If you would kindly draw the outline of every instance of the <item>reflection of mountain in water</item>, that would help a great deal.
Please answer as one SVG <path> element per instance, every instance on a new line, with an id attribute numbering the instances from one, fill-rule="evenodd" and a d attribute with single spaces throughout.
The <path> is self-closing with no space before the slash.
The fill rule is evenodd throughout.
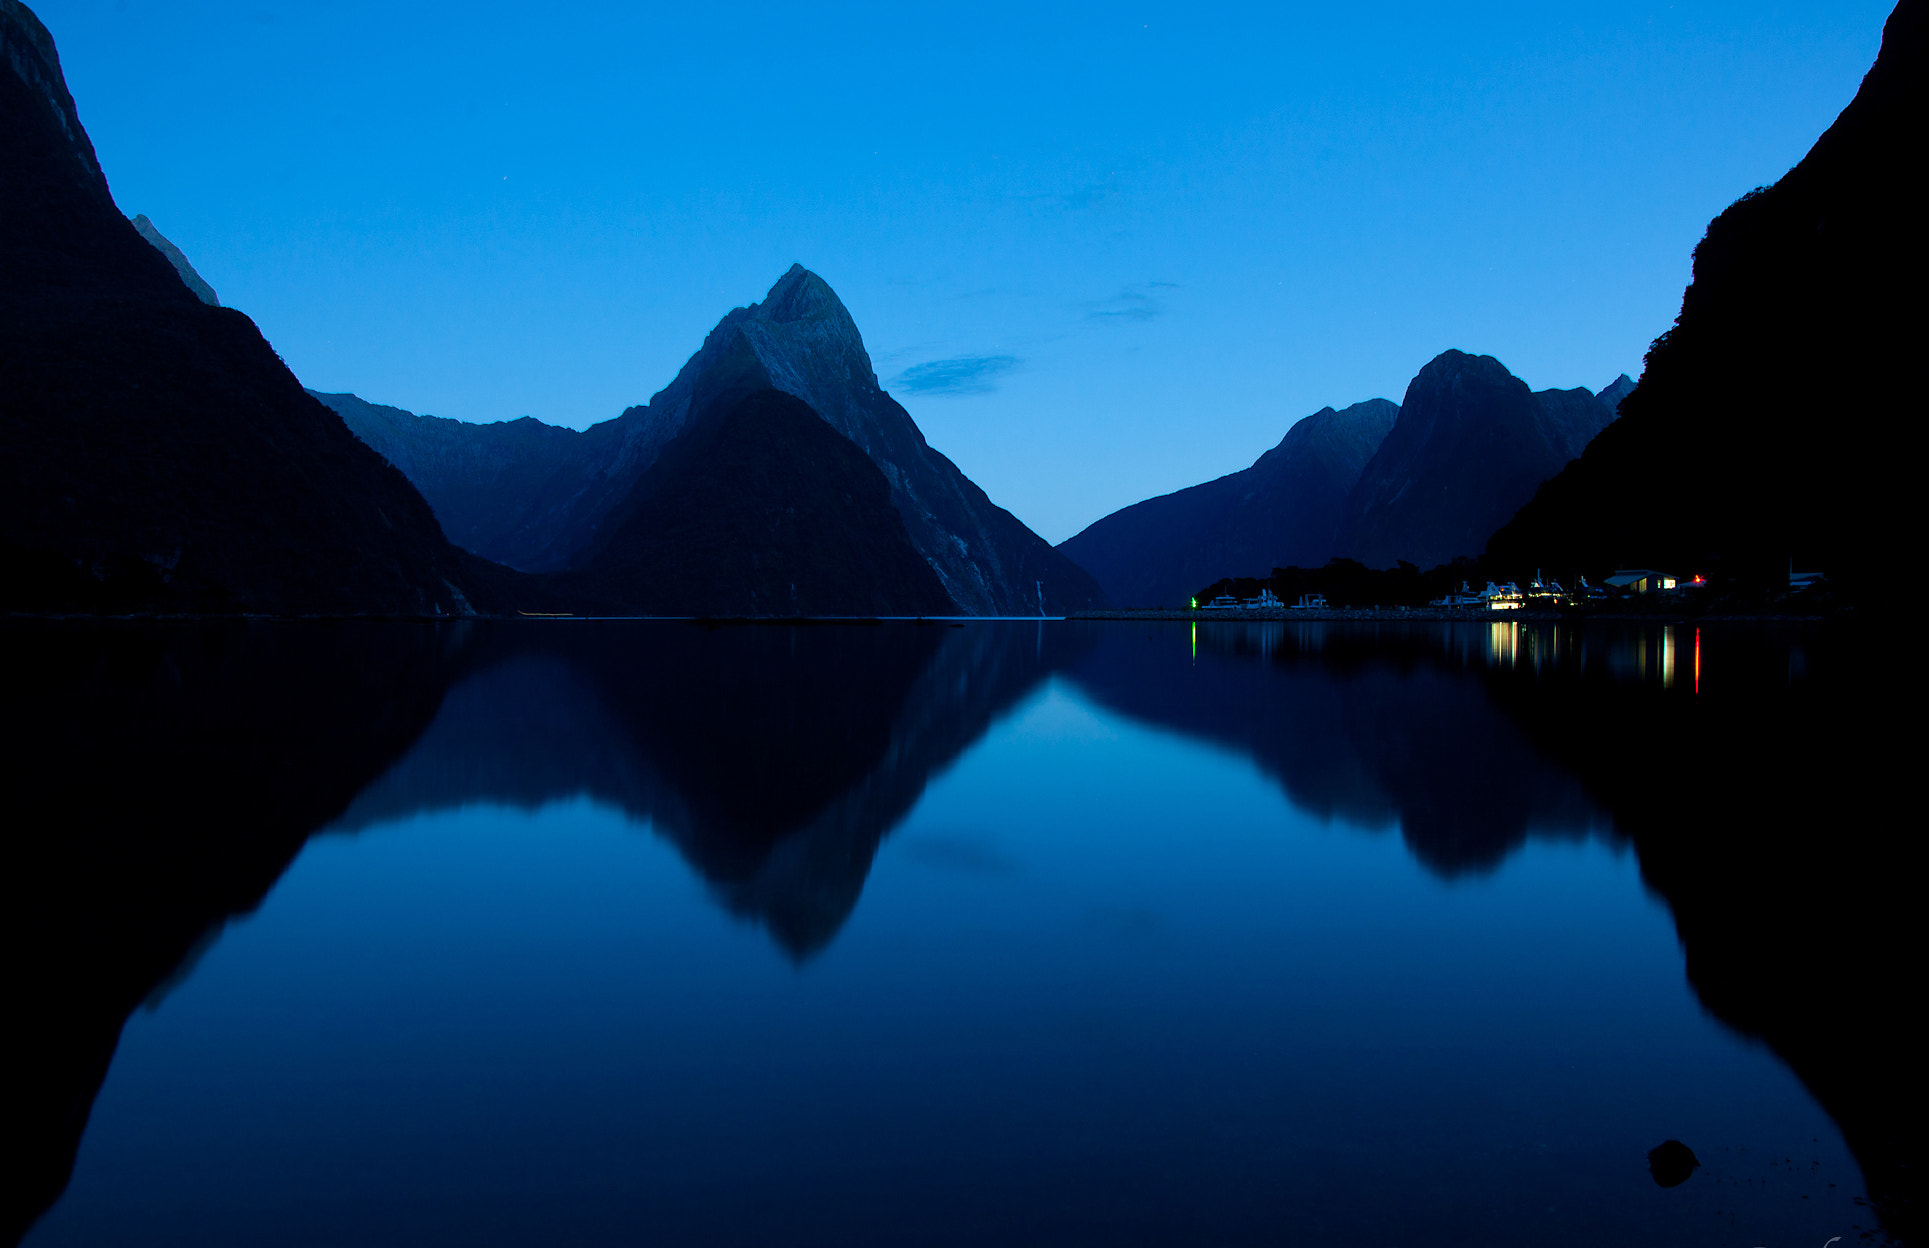
<path id="1" fill-rule="evenodd" d="M 16 1239 L 64 1189 L 85 1124 L 128 1015 L 193 957 L 229 917 L 254 909 L 317 826 L 338 815 L 358 790 L 399 756 L 430 721 L 448 677 L 462 626 L 295 623 L 240 625 L 14 624 L 1 631 L 8 657 L 0 740 L 8 770 L 9 826 L 0 843 L 0 916 L 10 1052 L 5 1075 L 7 1164 L 0 1187 L 0 1243 Z"/>
<path id="2" fill-rule="evenodd" d="M 479 802 L 526 806 L 582 795 L 616 806 L 670 838 L 731 911 L 758 920 L 794 955 L 805 956 L 829 942 L 854 906 L 880 839 L 911 809 L 928 780 L 986 731 L 992 720 L 1087 644 L 1087 634 L 1036 624 L 913 625 L 695 628 L 688 624 L 587 623 L 499 628 L 470 653 L 480 671 L 450 693 L 442 713 L 414 750 L 359 796 L 335 829 L 351 830 L 403 815 Z"/>
<path id="3" fill-rule="evenodd" d="M 1494 868 L 1531 834 L 1568 837 L 1608 831 L 1608 821 L 1567 769 L 1548 760 L 1489 697 L 1448 630 L 1360 630 L 1319 624 L 1212 622 L 1204 625 L 1111 629 L 1071 675 L 1091 697 L 1122 714 L 1246 752 L 1304 810 L 1373 830 L 1397 825 L 1415 856 L 1441 876 Z"/>
<path id="4" fill-rule="evenodd" d="M 1922 968 L 1915 914 L 1924 884 L 1919 852 L 1896 829 L 1900 779 L 1913 774 L 1913 737 L 1888 728 L 1901 696 L 1881 637 L 1863 632 L 1731 626 L 1341 625 L 1211 622 L 1196 627 L 1115 628 L 1070 674 L 1092 697 L 1136 718 L 1242 750 L 1279 781 L 1298 806 L 1369 828 L 1398 823 L 1416 855 L 1438 873 L 1491 868 L 1532 835 L 1597 832 L 1633 842 L 1645 882 L 1668 902 L 1685 952 L 1688 978 L 1702 1003 L 1729 1026 L 1765 1041 L 1799 1076 L 1840 1127 L 1857 1158 L 1884 1230 L 1906 1243 L 1921 1239 L 1923 1073 L 1912 1009 Z"/>
<path id="5" fill-rule="evenodd" d="M 1633 840 L 1646 881 L 1669 901 L 1699 998 L 1729 1025 L 1762 1038 L 1796 1070 L 1844 1130 L 1890 1231 L 1914 1233 L 1923 1081 L 1905 1011 L 1921 975 L 1912 920 L 1922 875 L 1885 806 L 1909 774 L 1911 737 L 1880 734 L 1895 687 L 1847 641 L 1739 628 L 1703 644 L 1693 629 L 1380 628 L 1213 623 L 1185 628 L 1027 624 L 729 627 L 577 621 L 551 624 L 9 625 L 4 744 L 16 809 L 53 816 L 9 827 L 0 877 L 14 1061 L 8 1069 L 6 1228 L 17 1237 L 59 1194 L 124 1021 L 231 916 L 254 908 L 316 828 L 351 831 L 406 814 L 490 801 L 528 806 L 585 794 L 619 807 L 671 839 L 729 909 L 762 922 L 797 957 L 824 946 L 852 910 L 879 842 L 936 775 L 1050 672 L 1064 671 L 1093 698 L 1130 716 L 1247 753 L 1302 807 L 1367 828 L 1399 827 L 1418 857 L 1440 874 L 1490 868 L 1531 835 L 1611 834 Z"/>

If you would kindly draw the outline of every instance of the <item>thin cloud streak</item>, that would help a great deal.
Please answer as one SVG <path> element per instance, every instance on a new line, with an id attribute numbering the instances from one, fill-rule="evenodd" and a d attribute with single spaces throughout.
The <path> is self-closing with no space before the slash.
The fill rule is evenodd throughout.
<path id="1" fill-rule="evenodd" d="M 911 393 L 931 395 L 968 395 L 989 393 L 996 389 L 996 379 L 1015 368 L 1020 362 L 1017 357 L 1008 355 L 973 355 L 927 362 L 906 369 L 893 380 L 893 385 Z"/>

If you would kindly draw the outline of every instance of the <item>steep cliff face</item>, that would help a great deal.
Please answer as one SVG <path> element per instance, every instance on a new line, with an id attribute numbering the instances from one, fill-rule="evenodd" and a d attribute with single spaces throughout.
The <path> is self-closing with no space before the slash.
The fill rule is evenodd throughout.
<path id="1" fill-rule="evenodd" d="M 1489 553 L 1523 565 L 1646 566 L 1709 572 L 1738 584 L 1772 588 L 1796 565 L 1826 572 L 1838 590 L 1873 599 L 1902 593 L 1895 569 L 1908 563 L 1915 487 L 1909 455 L 1874 452 L 1869 435 L 1849 436 L 1836 425 L 1900 419 L 1921 409 L 1918 383 L 1907 363 L 1920 356 L 1925 317 L 1918 293 L 1929 275 L 1929 249 L 1916 181 L 1929 112 L 1929 3 L 1904 0 L 1889 17 L 1880 54 L 1854 99 L 1798 165 L 1772 187 L 1744 196 L 1713 221 L 1695 252 L 1693 277 L 1674 327 L 1653 343 L 1639 387 L 1623 404 L 1624 416 L 1494 538 Z"/>
<path id="2" fill-rule="evenodd" d="M 0 319 L 0 545 L 10 572 L 0 583 L 0 606 L 29 610 L 238 610 L 280 613 L 460 613 L 469 609 L 464 568 L 414 487 L 304 392 L 246 316 L 198 299 L 162 254 L 116 209 L 63 80 L 51 38 L 31 12 L 14 0 L 0 0 Z"/>
<path id="3" fill-rule="evenodd" d="M 1112 512 L 1057 548 L 1095 576 L 1114 606 L 1181 606 L 1199 586 L 1228 575 L 1265 576 L 1276 566 L 1319 566 L 1337 553 L 1341 505 L 1398 416 L 1399 408 L 1388 400 L 1374 399 L 1337 411 L 1328 407 L 1293 424 L 1281 441 L 1246 470 Z"/>
<path id="4" fill-rule="evenodd" d="M 1489 537 L 1612 420 L 1612 410 L 1587 390 L 1533 392 L 1495 358 L 1448 350 L 1426 365 L 1410 384 L 1394 426 L 1364 470 L 1344 507 L 1339 553 L 1383 568 L 1403 559 L 1425 568 L 1482 552 Z"/>
<path id="5" fill-rule="evenodd" d="M 637 481 L 634 502 L 624 506 L 576 571 L 557 578 L 559 588 L 580 583 L 590 597 L 624 603 L 633 612 L 655 615 L 801 616 L 955 614 L 956 606 L 910 540 L 886 480 L 873 462 L 799 399 L 769 388 L 742 397 L 722 396 L 722 411 L 700 411 Z"/>

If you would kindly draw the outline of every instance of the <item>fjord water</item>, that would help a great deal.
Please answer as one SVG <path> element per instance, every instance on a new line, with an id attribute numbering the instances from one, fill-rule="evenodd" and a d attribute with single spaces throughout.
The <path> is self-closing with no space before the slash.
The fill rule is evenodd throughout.
<path id="1" fill-rule="evenodd" d="M 15 1205 L 29 1244 L 1097 1244 L 1814 1243 L 1879 1227 L 1862 1197 L 1884 1184 L 1909 1110 L 1879 1080 L 1895 1062 L 1866 998 L 1809 1032 L 1777 1011 L 1815 992 L 1772 936 L 1725 940 L 1736 906 L 1760 929 L 1781 921 L 1771 869 L 1726 861 L 1735 835 L 1772 857 L 1801 836 L 1810 887 L 1870 868 L 1860 840 L 1795 826 L 1809 799 L 1748 732 L 1783 733 L 1838 684 L 1840 639 L 1796 632 L 1656 626 L 1009 623 L 725 627 L 588 621 L 533 625 L 287 624 L 15 630 L 13 654 L 38 652 L 46 672 L 15 692 L 50 744 L 14 741 L 23 784 L 67 786 L 67 826 L 15 831 L 15 979 L 32 1021 L 14 1138 L 35 1156 Z M 1688 792 L 1750 778 L 1773 798 L 1729 803 L 1739 827 L 1715 835 Z M 1678 1137 L 1703 1163 L 1686 1184 L 1657 1186 L 1645 1153 Z"/>

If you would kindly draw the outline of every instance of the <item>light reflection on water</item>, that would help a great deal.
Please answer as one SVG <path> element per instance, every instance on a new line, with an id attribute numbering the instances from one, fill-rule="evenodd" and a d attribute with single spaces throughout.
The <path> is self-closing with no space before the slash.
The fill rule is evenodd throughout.
<path id="1" fill-rule="evenodd" d="M 507 647 L 463 668 L 425 733 L 305 849 L 256 915 L 233 925 L 156 1009 L 132 1018 L 67 1191 L 31 1243 L 625 1242 L 702 1243 L 1275 1243 L 1289 1226 L 1320 1242 L 1627 1242 L 1841 1234 L 1861 1185 L 1840 1135 L 1786 1067 L 1706 1014 L 1686 984 L 1669 909 L 1645 890 L 1627 836 L 1508 699 L 1572 676 L 1680 695 L 1672 629 L 1598 632 L 1513 623 L 1363 633 L 1316 624 L 1220 622 L 1187 628 L 1013 626 L 924 633 L 666 631 Z M 1668 1136 L 1688 1139 L 1706 1166 L 1691 1184 L 1663 1191 L 1647 1178 L 1644 1151 Z"/>

